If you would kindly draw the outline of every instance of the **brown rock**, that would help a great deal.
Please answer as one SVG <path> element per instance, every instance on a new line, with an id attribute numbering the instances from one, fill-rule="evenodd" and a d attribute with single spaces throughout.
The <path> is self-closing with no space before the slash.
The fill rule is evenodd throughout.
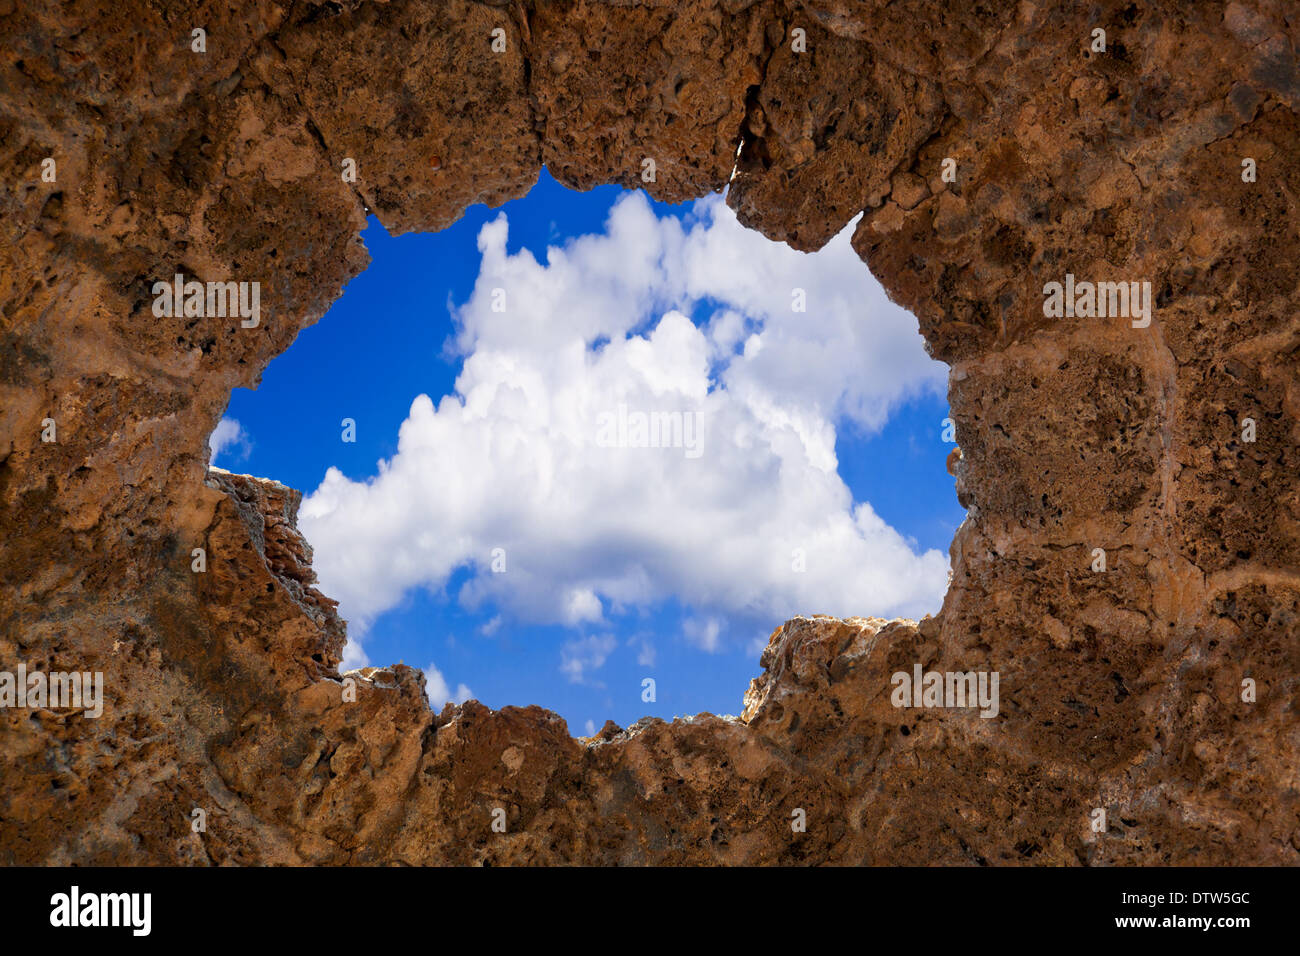
<path id="1" fill-rule="evenodd" d="M 181 5 L 170 16 L 130 0 L 107 11 L 93 4 L 0 7 L 0 455 L 0 661 L 104 672 L 104 715 L 0 708 L 0 863 L 47 863 L 1300 863 L 1300 685 L 1300 296 L 1295 272 L 1300 139 L 1296 20 L 1281 2 L 962 5 L 910 2 L 390 3 Z M 249 386 L 367 263 L 358 238 L 368 205 L 391 230 L 441 228 L 471 202 L 499 203 L 526 190 L 544 160 L 563 183 L 641 185 L 642 159 L 656 159 L 655 196 L 684 200 L 727 184 L 740 146 L 730 201 L 744 221 L 803 250 L 817 247 L 862 212 L 853 243 L 894 298 L 916 313 L 932 354 L 952 364 L 949 400 L 962 442 L 957 491 L 971 511 L 952 545 L 953 579 L 941 614 L 920 622 L 798 617 L 774 631 L 739 718 L 647 719 L 576 741 L 559 718 L 539 708 L 427 707 L 420 673 L 402 665 L 339 674 L 343 624 L 313 584 L 309 547 L 293 527 L 298 494 L 273 482 L 207 470 L 206 442 L 234 386 Z M 154 320 L 149 287 L 174 275 L 263 282 L 262 323 L 252 330 L 223 319 Z M 1045 316 L 1042 287 L 1065 277 L 1152 283 L 1152 321 Z M 1000 712 L 892 706 L 894 675 L 924 671 L 998 673 Z M 1087 825 L 1095 806 L 1123 822 L 1101 835 Z M 207 53 L 190 50 L 189 22 L 206 23 Z M 1109 29 L 1105 55 L 1085 43 L 1097 22 Z M 355 185 L 339 175 L 345 156 L 359 159 Z M 57 182 L 41 180 L 44 158 L 56 159 Z M 197 808 L 209 814 L 204 834 L 188 826 Z"/>

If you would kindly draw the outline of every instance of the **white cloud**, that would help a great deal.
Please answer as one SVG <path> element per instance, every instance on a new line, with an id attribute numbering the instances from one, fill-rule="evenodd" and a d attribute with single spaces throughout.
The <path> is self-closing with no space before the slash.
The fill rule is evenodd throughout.
<path id="1" fill-rule="evenodd" d="M 214 463 L 218 455 L 227 452 L 239 452 L 234 456 L 236 460 L 246 457 L 249 448 L 248 437 L 237 420 L 224 416 L 219 422 L 209 438 L 210 462 Z"/>
<path id="2" fill-rule="evenodd" d="M 565 623 L 572 626 L 585 622 L 600 623 L 603 618 L 603 611 L 601 601 L 590 588 L 578 588 L 570 591 L 566 600 L 562 616 Z"/>
<path id="3" fill-rule="evenodd" d="M 424 670 L 426 681 L 426 695 L 433 710 L 438 711 L 449 701 L 459 704 L 463 703 L 472 697 L 472 692 L 464 683 L 459 684 L 453 694 L 443 675 L 434 663 L 430 663 Z"/>
<path id="4" fill-rule="evenodd" d="M 359 634 L 349 633 L 349 639 L 345 644 L 339 671 L 344 672 L 362 668 L 370 665 L 370 660 L 358 640 Z"/>
<path id="5" fill-rule="evenodd" d="M 638 666 L 650 668 L 654 668 L 657 658 L 657 651 L 655 646 L 649 639 L 643 638 L 635 638 L 629 642 L 629 646 L 639 646 L 637 661 Z"/>
<path id="6" fill-rule="evenodd" d="M 504 213 L 480 230 L 481 270 L 469 301 L 454 311 L 464 363 L 454 394 L 435 401 L 418 395 L 400 431 L 397 453 L 367 482 L 354 482 L 332 467 L 299 513 L 325 593 L 337 598 L 356 635 L 416 586 L 441 587 L 456 568 L 471 568 L 459 600 L 469 609 L 485 603 L 529 623 L 608 624 L 611 616 L 673 598 L 699 620 L 692 640 L 712 651 L 743 622 L 764 633 L 796 613 L 918 615 L 938 609 L 947 580 L 948 557 L 935 550 L 919 553 L 865 503 L 856 503 L 837 471 L 836 430 L 848 423 L 870 434 L 906 397 L 943 388 L 947 367 L 927 358 L 913 316 L 893 305 L 848 244 L 853 224 L 815 255 L 799 253 L 742 228 L 719 198 L 700 201 L 696 220 L 658 219 L 640 194 L 630 194 L 612 209 L 606 231 L 551 248 L 541 264 L 527 250 L 507 255 Z M 676 447 L 613 447 L 598 438 L 598 424 L 620 414 L 699 425 L 697 458 L 678 433 Z M 507 572 L 490 573 L 492 549 L 508 553 Z M 688 318 L 702 302 L 715 311 L 698 327 Z M 808 311 L 792 312 L 793 289 L 804 289 Z M 505 312 L 493 311 L 495 289 L 505 289 Z"/>
<path id="7" fill-rule="evenodd" d="M 561 662 L 560 669 L 572 683 L 586 683 L 591 672 L 600 669 L 616 646 L 616 639 L 610 635 L 588 636 L 566 641 L 561 649 Z"/>
<path id="8" fill-rule="evenodd" d="M 689 643 L 706 652 L 715 653 L 721 649 L 720 639 L 723 629 L 723 623 L 716 617 L 711 617 L 702 620 L 692 617 L 686 618 L 682 624 L 684 634 Z"/>

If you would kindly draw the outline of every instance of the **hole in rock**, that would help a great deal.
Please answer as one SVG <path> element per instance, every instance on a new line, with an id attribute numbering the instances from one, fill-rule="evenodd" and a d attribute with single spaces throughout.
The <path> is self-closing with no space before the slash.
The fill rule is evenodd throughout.
<path id="1" fill-rule="evenodd" d="M 771 631 L 801 613 L 918 617 L 938 611 L 947 583 L 949 542 L 963 517 L 945 461 L 953 446 L 945 393 L 947 367 L 927 357 L 914 317 L 892 303 L 849 245 L 852 225 L 816 254 L 799 253 L 740 226 L 720 195 L 673 207 L 612 186 L 572 193 L 544 172 L 531 193 L 494 211 L 478 205 L 442 233 L 389 237 L 374 218 L 363 236 L 373 260 L 323 318 L 270 365 L 256 391 L 237 390 L 211 441 L 216 466 L 278 480 L 305 492 L 298 524 L 313 548 L 320 590 L 338 601 L 351 635 L 343 667 L 402 662 L 425 670 L 432 705 L 473 697 L 491 706 L 538 704 L 558 712 L 576 735 L 594 735 L 608 718 L 625 727 L 639 717 L 736 713 Z"/>

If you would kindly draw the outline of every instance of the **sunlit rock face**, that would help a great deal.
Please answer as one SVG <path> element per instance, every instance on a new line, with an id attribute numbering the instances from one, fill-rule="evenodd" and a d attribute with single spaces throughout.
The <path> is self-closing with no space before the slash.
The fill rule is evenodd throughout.
<path id="1" fill-rule="evenodd" d="M 0 650 L 2 669 L 103 672 L 104 712 L 0 707 L 0 863 L 370 863 L 1295 864 L 1300 854 L 1300 294 L 1297 290 L 1300 23 L 1283 0 L 1227 3 L 669 2 L 175 4 L 0 5 Z M 647 721 L 576 740 L 552 712 L 465 704 L 430 713 L 419 673 L 403 666 L 339 674 L 344 626 L 313 582 L 309 547 L 294 526 L 299 494 L 272 481 L 207 471 L 207 441 L 234 386 L 249 386 L 368 262 L 358 236 L 369 208 L 393 231 L 441 229 L 473 201 L 497 204 L 528 191 L 543 162 L 567 185 L 618 182 L 676 202 L 724 188 L 743 222 L 803 250 L 817 248 L 860 212 L 854 246 L 897 301 L 916 313 L 932 354 L 950 363 L 957 491 L 970 513 L 952 546 L 953 579 L 941 614 L 920 622 L 802 617 L 776 628 L 739 717 Z M 152 284 L 180 273 L 199 282 L 259 281 L 261 320 L 154 315 Z M 1073 281 L 1151 284 L 1146 318 L 1079 302 L 1064 316 L 1043 307 L 1045 285 Z M 998 713 L 926 703 L 928 674 L 997 674 Z"/>

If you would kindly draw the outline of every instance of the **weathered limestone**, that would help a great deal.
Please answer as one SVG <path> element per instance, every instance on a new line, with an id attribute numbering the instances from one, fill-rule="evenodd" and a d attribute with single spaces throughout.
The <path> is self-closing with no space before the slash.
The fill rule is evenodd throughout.
<path id="1" fill-rule="evenodd" d="M 1300 291 L 1297 287 L 1300 23 L 1283 0 L 978 4 L 869 0 L 624 2 L 294 2 L 29 5 L 0 0 L 0 641 L 0 665 L 105 672 L 103 717 L 0 708 L 0 863 L 1300 863 Z M 400 666 L 351 674 L 356 701 L 344 701 L 343 624 L 313 584 L 309 547 L 293 526 L 298 493 L 270 481 L 206 470 L 207 440 L 234 386 L 250 385 L 368 262 L 359 238 L 368 207 L 393 231 L 441 229 L 473 202 L 497 204 L 527 191 L 542 165 L 577 188 L 613 181 L 677 201 L 724 187 L 743 221 L 800 249 L 815 249 L 860 212 L 854 246 L 952 369 L 950 397 L 961 453 L 950 460 L 969 517 L 952 545 L 953 581 L 941 614 L 918 623 L 800 617 L 775 630 L 739 719 L 646 720 L 579 741 L 548 711 L 467 704 L 429 713 L 416 671 Z M 252 331 L 229 319 L 154 319 L 149 286 L 178 272 L 202 281 L 260 281 L 262 322 Z M 1042 286 L 1066 276 L 1153 283 L 1152 324 L 1044 316 Z M 923 669 L 999 672 L 1000 714 L 891 706 L 890 674 Z M 208 572 L 190 572 L 193 548 L 206 550 Z M 207 832 L 191 832 L 193 808 L 207 810 Z M 191 50 L 192 28 L 206 29 L 206 54 Z M 1094 808 L 1107 809 L 1107 832 L 1089 827 Z M 506 810 L 507 833 L 490 831 L 495 808 Z"/>

